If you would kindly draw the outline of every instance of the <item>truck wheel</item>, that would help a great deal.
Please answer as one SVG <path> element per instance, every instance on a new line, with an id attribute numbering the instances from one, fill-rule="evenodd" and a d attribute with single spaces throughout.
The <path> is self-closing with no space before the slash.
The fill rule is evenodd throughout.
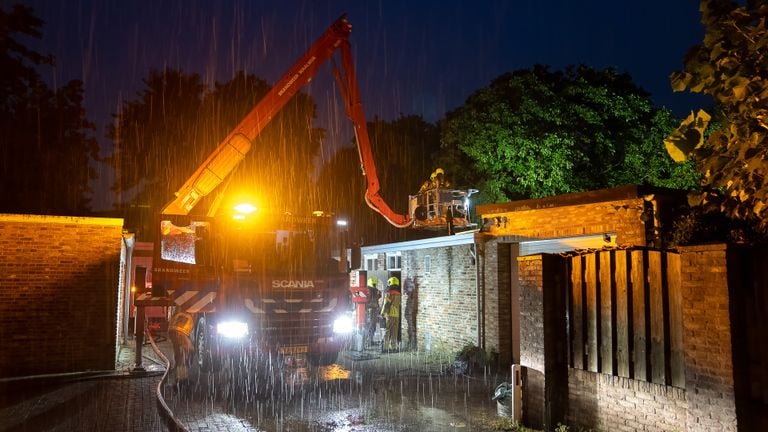
<path id="1" fill-rule="evenodd" d="M 336 362 L 338 358 L 339 353 L 334 351 L 335 352 L 330 352 L 315 354 L 310 354 L 310 362 L 314 365 L 323 366 L 327 366 L 332 364 Z"/>
<path id="2" fill-rule="evenodd" d="M 202 372 L 210 372 L 218 370 L 218 364 L 211 342 L 209 332 L 206 321 L 203 317 L 199 321 L 197 326 L 198 330 L 196 334 L 195 347 L 197 358 L 197 364 Z"/>

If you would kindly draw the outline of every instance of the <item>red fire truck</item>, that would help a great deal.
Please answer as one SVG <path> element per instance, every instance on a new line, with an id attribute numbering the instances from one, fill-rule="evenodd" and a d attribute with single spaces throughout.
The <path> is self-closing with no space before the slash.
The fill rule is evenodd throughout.
<path id="1" fill-rule="evenodd" d="M 396 227 L 414 227 L 413 213 L 418 215 L 419 227 L 449 223 L 458 228 L 470 224 L 465 200 L 455 199 L 462 191 L 447 194 L 453 199 L 442 202 L 411 197 L 411 201 L 429 203 L 430 208 L 417 211 L 418 205 L 410 205 L 410 215 L 398 215 L 382 199 L 358 88 L 348 39 L 352 27 L 343 15 L 301 57 L 186 181 L 159 214 L 152 270 L 153 293 L 161 293 L 165 302 L 192 314 L 194 323 L 192 335 L 197 363 L 203 371 L 216 370 L 229 352 L 245 349 L 270 356 L 305 354 L 317 364 L 334 362 L 353 328 L 346 260 L 331 260 L 332 249 L 336 244 L 335 221 L 327 214 L 297 215 L 270 212 L 245 203 L 228 203 L 221 184 L 249 152 L 251 144 L 272 119 L 298 91 L 312 79 L 319 67 L 339 52 L 341 57 L 341 68 L 335 71 L 347 113 L 354 125 L 361 165 L 367 178 L 366 203 Z M 194 215 L 193 209 L 208 194 L 212 203 L 204 215 Z M 152 300 L 142 299 L 136 305 L 153 305 Z M 337 256 L 346 257 L 346 251 Z"/>

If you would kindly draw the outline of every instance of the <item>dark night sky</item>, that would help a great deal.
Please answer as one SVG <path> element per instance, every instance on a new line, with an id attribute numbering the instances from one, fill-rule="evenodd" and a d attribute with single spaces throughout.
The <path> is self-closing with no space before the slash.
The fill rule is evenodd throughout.
<path id="1" fill-rule="evenodd" d="M 705 102 L 701 97 L 672 93 L 667 76 L 681 67 L 685 52 L 704 37 L 697 0 L 646 0 L 639 2 L 616 0 L 507 0 L 441 1 L 263 0 L 218 1 L 198 0 L 21 0 L 45 20 L 43 41 L 37 49 L 54 54 L 58 62 L 49 74 L 54 85 L 76 78 L 85 81 L 87 116 L 97 123 L 99 139 L 121 100 L 134 100 L 150 67 L 167 66 L 200 73 L 208 84 L 227 80 L 240 69 L 274 82 L 338 16 L 346 12 L 354 30 L 351 37 L 362 96 L 368 117 L 394 118 L 399 114 L 417 114 L 432 122 L 443 117 L 445 113 L 461 105 L 470 94 L 503 73 L 541 63 L 556 69 L 580 62 L 597 68 L 614 67 L 631 75 L 637 84 L 650 92 L 655 103 L 682 115 Z M 339 135 L 338 141 L 346 142 L 347 119 L 341 113 L 331 74 L 326 66 L 308 89 L 322 112 L 317 125 Z M 110 181 L 106 172 L 97 188 L 102 189 Z M 5 8 L 19 0 L 0 0 Z"/>

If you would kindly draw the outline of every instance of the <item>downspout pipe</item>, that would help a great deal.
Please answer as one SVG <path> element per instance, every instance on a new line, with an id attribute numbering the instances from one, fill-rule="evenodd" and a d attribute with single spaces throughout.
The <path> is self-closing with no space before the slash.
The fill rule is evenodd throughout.
<path id="1" fill-rule="evenodd" d="M 126 255 L 126 266 L 124 280 L 125 280 L 123 298 L 123 341 L 127 341 L 130 329 L 129 328 L 130 300 L 131 296 L 132 274 L 132 256 L 135 243 L 135 238 L 133 234 L 125 233 L 122 234 L 122 239 L 125 247 Z M 130 238 L 126 238 L 127 234 Z"/>
<path id="2" fill-rule="evenodd" d="M 476 275 L 475 285 L 476 293 L 477 332 L 477 346 L 483 349 L 485 345 L 484 336 L 485 321 L 484 312 L 484 281 L 481 281 L 481 277 L 483 273 L 481 270 L 481 265 L 484 265 L 482 258 L 482 253 L 480 252 L 481 244 L 479 236 L 475 234 L 472 249 L 472 255 L 475 261 Z"/>

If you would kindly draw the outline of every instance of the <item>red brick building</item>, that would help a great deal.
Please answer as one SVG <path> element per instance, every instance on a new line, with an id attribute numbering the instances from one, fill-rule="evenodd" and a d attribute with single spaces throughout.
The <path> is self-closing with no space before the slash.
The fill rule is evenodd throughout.
<path id="1" fill-rule="evenodd" d="M 484 225 L 477 232 L 410 242 L 363 247 L 364 269 L 383 280 L 391 273 L 414 282 L 419 292 L 417 327 L 419 348 L 457 351 L 471 343 L 496 354 L 500 365 L 519 364 L 523 366 L 523 423 L 530 427 L 552 429 L 559 421 L 574 427 L 627 431 L 666 430 L 670 431 L 735 430 L 745 417 L 737 415 L 732 344 L 728 268 L 733 252 L 722 245 L 692 247 L 669 251 L 660 249 L 673 214 L 686 199 L 677 191 L 629 186 L 541 199 L 478 206 Z"/>
<path id="2" fill-rule="evenodd" d="M 117 314 L 118 274 L 122 236 L 123 219 L 2 214 L 0 220 L 0 378 L 19 376 L 93 370 L 114 370 L 117 351 Z"/>

